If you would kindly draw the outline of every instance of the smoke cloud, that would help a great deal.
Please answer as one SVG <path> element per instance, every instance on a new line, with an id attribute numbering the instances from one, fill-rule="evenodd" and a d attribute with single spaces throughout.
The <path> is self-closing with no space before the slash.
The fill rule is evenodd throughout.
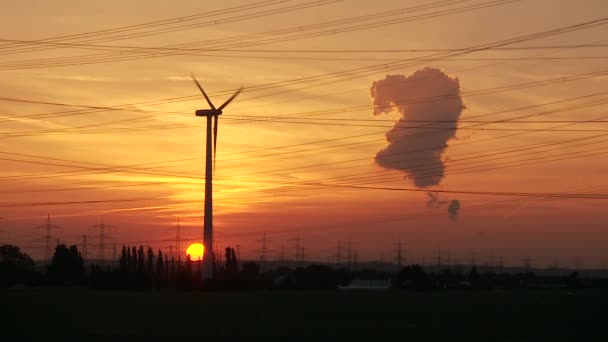
<path id="1" fill-rule="evenodd" d="M 448 206 L 448 211 L 450 219 L 454 220 L 455 222 L 458 218 L 460 209 L 460 202 L 457 200 L 452 200 Z"/>
<path id="2" fill-rule="evenodd" d="M 397 110 L 401 115 L 393 127 L 386 134 L 388 145 L 376 154 L 375 162 L 383 168 L 403 171 L 411 179 L 417 187 L 423 188 L 439 184 L 444 176 L 444 164 L 441 157 L 447 145 L 447 141 L 455 136 L 459 119 L 464 107 L 460 92 L 460 86 L 458 78 L 452 78 L 439 69 L 427 68 L 417 71 L 409 77 L 402 75 L 387 75 L 385 79 L 373 82 L 370 90 L 373 101 L 373 114 L 377 116 Z M 417 122 L 421 120 L 440 121 L 449 121 L 441 124 Z M 446 129 L 425 129 L 424 126 L 438 127 Z"/>

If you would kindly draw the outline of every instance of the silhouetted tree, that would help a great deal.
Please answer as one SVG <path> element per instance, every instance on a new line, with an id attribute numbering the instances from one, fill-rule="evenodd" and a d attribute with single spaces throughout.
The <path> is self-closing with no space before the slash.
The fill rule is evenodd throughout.
<path id="1" fill-rule="evenodd" d="M 156 272 L 158 277 L 161 278 L 163 277 L 164 269 L 164 263 L 163 254 L 161 250 L 159 250 L 158 253 L 157 259 Z"/>
<path id="2" fill-rule="evenodd" d="M 427 289 L 430 285 L 427 275 L 419 265 L 412 265 L 404 267 L 397 276 L 397 285 L 400 287 L 416 289 L 418 290 L 423 289 Z"/>
<path id="3" fill-rule="evenodd" d="M 164 274 L 163 276 L 165 280 L 169 279 L 169 262 L 167 254 L 165 254 L 164 257 Z"/>
<path id="4" fill-rule="evenodd" d="M 256 278 L 259 274 L 260 269 L 260 265 L 258 263 L 252 262 L 248 262 L 244 264 L 243 263 L 243 267 L 242 272 L 244 276 L 251 279 Z"/>
<path id="5" fill-rule="evenodd" d="M 144 271 L 145 258 L 145 254 L 143 245 L 140 245 L 139 249 L 137 251 L 137 270 L 139 273 L 143 273 Z"/>
<path id="6" fill-rule="evenodd" d="M 187 255 L 186 264 L 186 273 L 189 277 L 192 272 L 192 262 L 190 254 Z"/>
<path id="7" fill-rule="evenodd" d="M 171 259 L 170 274 L 170 278 L 175 278 L 176 276 L 176 261 L 173 255 Z"/>
<path id="8" fill-rule="evenodd" d="M 154 255 L 153 251 L 151 247 L 149 247 L 147 252 L 147 256 L 146 261 L 147 259 L 146 265 L 147 263 L 147 272 L 148 274 L 152 274 L 154 271 Z"/>
<path id="9" fill-rule="evenodd" d="M 79 284 L 84 280 L 84 261 L 77 248 L 74 244 L 68 248 L 64 243 L 56 246 L 55 252 L 48 268 L 48 278 L 51 283 L 68 285 Z"/>
<path id="10" fill-rule="evenodd" d="M 575 292 L 576 292 L 579 286 L 579 272 L 575 272 L 577 271 L 573 272 L 567 277 L 566 282 L 567 285 L 570 291 Z"/>
<path id="11" fill-rule="evenodd" d="M 119 262 L 120 271 L 124 273 L 125 272 L 127 272 L 128 266 L 128 260 L 127 249 L 124 245 L 122 248 L 121 255 Z"/>
<path id="12" fill-rule="evenodd" d="M 232 267 L 232 271 L 236 273 L 238 270 L 238 261 L 236 256 L 235 249 L 233 248 L 231 248 L 231 253 Z"/>
<path id="13" fill-rule="evenodd" d="M 199 258 L 197 262 L 197 279 L 200 279 L 202 274 L 202 260 L 199 256 Z"/>
<path id="14" fill-rule="evenodd" d="M 478 273 L 477 268 L 476 266 L 472 266 L 471 270 L 468 277 L 469 282 L 474 285 L 478 283 L 480 279 L 480 277 Z"/>
<path id="15" fill-rule="evenodd" d="M 129 264 L 130 264 L 130 271 L 132 272 L 136 272 L 137 270 L 137 250 L 136 246 L 132 246 L 131 251 L 131 256 Z"/>
<path id="16" fill-rule="evenodd" d="M 5 287 L 20 283 L 28 283 L 32 280 L 35 273 L 34 266 L 34 261 L 26 254 L 21 252 L 19 247 L 11 245 L 2 245 L 0 248 L 0 287 Z"/>
<path id="17" fill-rule="evenodd" d="M 237 273 L 237 262 L 235 254 L 233 249 L 229 247 L 226 247 L 225 252 L 225 270 L 227 274 Z"/>

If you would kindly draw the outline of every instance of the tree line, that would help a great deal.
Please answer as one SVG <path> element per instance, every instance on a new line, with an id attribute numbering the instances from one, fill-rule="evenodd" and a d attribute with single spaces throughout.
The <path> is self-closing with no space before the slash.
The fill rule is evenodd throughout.
<path id="1" fill-rule="evenodd" d="M 120 290 L 172 289 L 181 290 L 245 290 L 268 289 L 293 290 L 332 290 L 349 285 L 354 279 L 381 280 L 390 280 L 392 289 L 417 291 L 513 289 L 520 288 L 561 288 L 575 291 L 580 288 L 608 288 L 608 279 L 590 278 L 581 279 L 576 271 L 565 277 L 549 276 L 538 276 L 533 272 L 511 273 L 479 272 L 475 266 L 466 272 L 447 268 L 440 272 L 428 273 L 420 265 L 408 265 L 396 272 L 387 272 L 370 269 L 352 270 L 346 267 L 335 267 L 319 264 L 312 264 L 305 267 L 277 267 L 261 273 L 260 265 L 254 262 L 239 263 L 233 248 L 226 247 L 224 263 L 215 263 L 213 279 L 202 280 L 202 263 L 193 261 L 188 255 L 184 261 L 170 257 L 161 250 L 146 249 L 142 246 L 123 246 L 118 265 L 90 263 L 87 267 L 77 246 L 56 245 L 52 258 L 45 270 L 36 269 L 34 260 L 16 246 L 10 245 L 0 246 L 0 287 L 8 287 L 18 284 L 38 286 L 84 286 L 95 289 Z"/>

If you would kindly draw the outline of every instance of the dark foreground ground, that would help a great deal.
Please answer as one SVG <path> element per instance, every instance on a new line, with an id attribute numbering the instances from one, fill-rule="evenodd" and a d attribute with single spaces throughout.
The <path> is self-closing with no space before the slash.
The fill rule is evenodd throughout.
<path id="1" fill-rule="evenodd" d="M 231 340 L 249 337 L 288 341 L 334 340 L 367 341 L 395 340 L 410 341 L 567 341 L 608 341 L 608 292 L 586 291 L 573 294 L 563 291 L 457 292 L 413 293 L 269 292 L 229 293 L 117 292 L 100 292 L 81 289 L 29 289 L 25 290 L 0 290 L 0 325 L 2 337 L 16 337 L 22 340 L 58 340 L 58 337 L 78 338 L 84 341 L 142 340 L 193 341 L 187 337 L 200 336 L 216 336 Z"/>

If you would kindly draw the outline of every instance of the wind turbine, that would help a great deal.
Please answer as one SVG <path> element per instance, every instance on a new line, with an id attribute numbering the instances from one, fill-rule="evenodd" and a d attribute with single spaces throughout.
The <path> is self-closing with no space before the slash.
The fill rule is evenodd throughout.
<path id="1" fill-rule="evenodd" d="M 216 148 L 218 128 L 218 117 L 223 113 L 223 109 L 239 95 L 243 88 L 239 88 L 234 94 L 219 107 L 215 107 L 205 92 L 203 88 L 193 75 L 191 75 L 192 79 L 203 95 L 211 109 L 196 110 L 196 116 L 203 116 L 207 118 L 206 135 L 206 158 L 205 181 L 205 196 L 203 244 L 205 248 L 203 262 L 203 279 L 210 279 L 213 275 L 214 260 L 213 245 L 213 218 L 212 213 L 213 209 L 212 194 L 212 173 L 215 167 Z M 212 139 L 212 117 L 213 119 L 213 142 Z M 212 146 L 213 148 L 213 161 L 212 158 Z"/>

